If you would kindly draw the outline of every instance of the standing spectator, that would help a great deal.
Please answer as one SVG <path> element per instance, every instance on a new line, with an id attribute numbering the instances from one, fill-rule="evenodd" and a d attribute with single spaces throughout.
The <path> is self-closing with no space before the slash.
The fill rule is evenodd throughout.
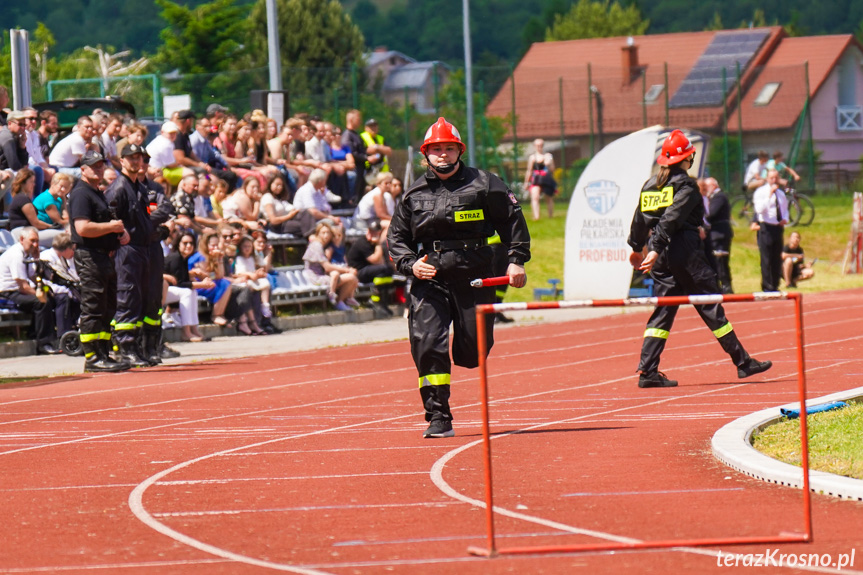
<path id="1" fill-rule="evenodd" d="M 544 140 L 537 138 L 534 142 L 535 152 L 529 156 L 524 183 L 530 194 L 533 220 L 536 221 L 540 219 L 540 200 L 542 196 L 546 198 L 548 217 L 552 219 L 554 206 L 553 198 L 557 191 L 557 184 L 553 177 L 554 167 L 554 162 L 552 154 L 543 152 Z"/>
<path id="2" fill-rule="evenodd" d="M 789 235 L 789 243 L 782 249 L 782 256 L 783 260 L 782 265 L 783 277 L 788 288 L 797 287 L 797 282 L 810 279 L 814 276 L 814 271 L 812 268 L 812 262 L 805 262 L 804 251 L 800 244 L 801 240 L 800 232 L 794 231 Z"/>
<path id="3" fill-rule="evenodd" d="M 64 232 L 55 236 L 51 247 L 41 252 L 40 259 L 48 263 L 55 270 L 59 271 L 67 278 L 80 283 L 74 262 L 75 245 L 72 241 L 69 233 Z M 56 331 L 58 338 L 74 329 L 80 315 L 80 301 L 70 291 L 68 287 L 52 283 L 51 288 L 54 294 Z"/>
<path id="4" fill-rule="evenodd" d="M 75 265 L 81 281 L 81 315 L 79 326 L 81 341 L 85 357 L 85 371 L 118 371 L 130 369 L 129 363 L 113 361 L 108 354 L 111 335 L 111 325 L 117 304 L 117 282 L 113 256 L 120 244 L 127 243 L 130 239 L 122 220 L 115 218 L 107 201 L 98 187 L 103 175 L 104 161 L 100 154 L 89 151 L 81 159 L 82 179 L 78 181 L 69 196 L 69 217 L 72 222 L 71 231 L 72 240 L 76 244 Z"/>
<path id="5" fill-rule="evenodd" d="M 274 233 L 285 234 L 290 234 L 300 237 L 307 237 L 314 232 L 317 220 L 309 211 L 298 209 L 287 200 L 287 190 L 282 176 L 276 176 L 270 183 L 268 190 L 261 199 L 260 204 L 261 211 L 267 222 L 267 228 Z"/>
<path id="6" fill-rule="evenodd" d="M 753 195 L 754 210 L 759 226 L 757 234 L 757 242 L 759 247 L 762 279 L 761 286 L 763 291 L 777 291 L 782 274 L 782 261 L 783 231 L 789 220 L 787 199 L 784 190 L 780 187 L 778 171 L 774 169 L 767 173 L 766 183 L 757 189 Z"/>
<path id="7" fill-rule="evenodd" d="M 20 311 L 33 315 L 33 330 L 37 345 L 37 354 L 56 354 L 61 352 L 55 346 L 56 337 L 54 300 L 48 291 L 34 281 L 36 277 L 35 266 L 24 261 L 39 256 L 38 241 L 38 234 L 35 228 L 27 227 L 22 230 L 18 243 L 6 250 L 0 257 L 0 297 L 13 301 Z"/>
<path id="8" fill-rule="evenodd" d="M 355 240 L 348 251 L 347 256 L 347 262 L 349 266 L 357 270 L 357 276 L 360 283 L 373 284 L 371 299 L 373 306 L 387 315 L 393 315 L 389 307 L 390 290 L 394 269 L 390 263 L 389 255 L 382 241 L 383 229 L 379 221 L 374 220 L 369 223 L 364 236 Z"/>
<path id="9" fill-rule="evenodd" d="M 179 134 L 179 127 L 172 121 L 166 121 L 161 128 L 160 134 L 146 146 L 146 151 L 150 157 L 150 169 L 156 179 L 162 179 L 173 188 L 179 183 L 183 176 L 183 168 L 176 159 L 174 153 L 176 140 Z"/>
<path id="10" fill-rule="evenodd" d="M 365 167 L 365 176 L 366 180 L 369 185 L 374 185 L 377 174 L 384 172 L 389 172 L 389 166 L 388 159 L 392 152 L 391 147 L 385 145 L 383 136 L 379 134 L 379 128 L 377 120 L 371 118 L 365 122 L 365 129 L 360 135 L 366 147 L 367 160 Z"/>
<path id="11" fill-rule="evenodd" d="M 77 131 L 73 131 L 70 135 L 57 142 L 50 154 L 48 162 L 51 166 L 57 167 L 60 172 L 68 173 L 77 178 L 81 177 L 80 163 L 85 152 L 92 149 L 91 141 L 94 133 L 93 120 L 88 116 L 80 116 L 76 124 Z"/>
<path id="12" fill-rule="evenodd" d="M 154 364 L 147 359 L 138 344 L 144 322 L 144 307 L 149 295 L 150 264 L 149 247 L 154 228 L 148 214 L 149 192 L 140 175 L 144 149 L 131 143 L 124 148 L 121 161 L 123 166 L 121 174 L 105 192 L 105 199 L 112 205 L 130 237 L 130 241 L 118 248 L 115 258 L 117 278 L 117 308 L 115 313 L 114 338 L 119 348 L 120 356 L 133 367 L 148 367 Z M 161 298 L 161 281 L 158 281 L 158 290 Z M 160 269 L 156 277 L 161 279 L 162 274 Z"/>
<path id="13" fill-rule="evenodd" d="M 348 190 L 349 196 L 345 200 L 348 205 L 355 206 L 361 197 L 364 195 L 366 183 L 365 178 L 365 164 L 368 159 L 365 143 L 357 131 L 362 125 L 362 113 L 358 110 L 354 109 L 347 112 L 346 117 L 346 128 L 342 135 L 341 143 L 343 147 L 347 147 L 355 163 L 356 178 L 353 190 Z"/>
<path id="14" fill-rule="evenodd" d="M 39 145 L 43 158 L 48 158 L 50 154 L 52 142 L 59 128 L 58 119 L 56 112 L 49 110 L 44 110 L 38 114 L 38 127 Z"/>
<path id="15" fill-rule="evenodd" d="M 733 293 L 730 265 L 730 251 L 734 234 L 731 222 L 731 215 L 730 204 L 727 196 L 720 188 L 716 178 L 708 177 L 705 182 L 707 205 L 707 210 L 705 218 L 710 227 L 710 240 L 715 258 L 719 285 L 722 293 L 729 294 Z"/>
<path id="16" fill-rule="evenodd" d="M 312 284 L 327 287 L 328 297 L 329 302 L 339 311 L 347 311 L 359 305 L 353 296 L 358 285 L 358 281 L 355 270 L 346 265 L 338 265 L 331 263 L 326 254 L 326 250 L 334 240 L 333 230 L 327 222 L 319 222 L 313 235 L 309 239 L 309 244 L 303 256 L 303 260 L 305 265 L 304 274 Z"/>
<path id="17" fill-rule="evenodd" d="M 26 133 L 26 141 L 25 146 L 29 157 L 28 161 L 31 168 L 36 173 L 37 179 L 35 191 L 37 195 L 45 190 L 45 185 L 50 183 L 53 176 L 56 170 L 48 165 L 46 158 L 42 151 L 41 140 L 37 127 L 38 117 L 38 113 L 33 107 L 23 108 Z"/>
<path id="18" fill-rule="evenodd" d="M 747 168 L 744 178 L 744 184 L 747 190 L 751 192 L 766 184 L 767 165 L 769 158 L 768 152 L 760 150 L 756 159 L 751 162 Z"/>

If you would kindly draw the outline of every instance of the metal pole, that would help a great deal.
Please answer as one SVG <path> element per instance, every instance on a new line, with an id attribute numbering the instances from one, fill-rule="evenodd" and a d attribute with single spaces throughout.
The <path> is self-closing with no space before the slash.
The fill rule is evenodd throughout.
<path id="1" fill-rule="evenodd" d="M 668 126 L 670 122 L 669 115 L 669 92 L 668 69 L 668 65 L 666 61 L 664 64 L 664 80 L 665 84 L 664 91 L 665 123 L 665 125 Z"/>
<path id="2" fill-rule="evenodd" d="M 588 101 L 589 123 L 589 138 L 590 156 L 591 158 L 595 155 L 594 136 L 593 109 L 592 73 L 590 61 L 587 65 L 587 81 Z"/>
<path id="3" fill-rule="evenodd" d="M 437 60 L 433 64 L 433 80 L 434 100 L 435 116 L 440 118 L 440 108 L 439 93 L 440 81 L 437 70 L 438 64 Z"/>
<path id="4" fill-rule="evenodd" d="M 267 29 L 268 43 L 269 75 L 269 80 L 270 90 L 275 91 L 279 91 L 283 90 L 280 55 L 280 48 L 278 32 L 278 21 L 276 0 L 266 0 Z"/>
<path id="5" fill-rule="evenodd" d="M 481 119 L 479 128 L 480 158 L 480 167 L 484 170 L 488 170 L 487 157 L 486 152 L 487 148 L 485 122 Z M 480 109 L 485 110 L 484 84 L 481 79 L 478 84 L 479 100 Z"/>
<path id="6" fill-rule="evenodd" d="M 516 92 L 514 72 L 515 66 L 510 62 L 511 101 L 512 113 L 511 112 L 512 120 L 513 154 L 513 175 L 512 182 L 516 182 L 519 181 L 518 165 L 518 148 L 517 127 L 516 104 Z"/>
<path id="7" fill-rule="evenodd" d="M 568 188 L 566 182 L 566 154 L 565 125 L 565 121 L 563 99 L 563 80 L 561 76 L 559 79 L 559 101 L 561 148 L 561 186 L 565 192 Z"/>
<path id="8" fill-rule="evenodd" d="M 465 80 L 467 111 L 468 147 L 468 163 L 475 166 L 474 123 L 473 88 L 471 47 L 470 34 L 469 0 L 462 0 L 463 10 L 463 34 L 464 48 L 465 70 Z"/>
<path id="9" fill-rule="evenodd" d="M 405 150 L 410 146 L 409 113 L 409 93 L 407 84 L 404 88 L 404 121 L 405 143 Z"/>
<path id="10" fill-rule="evenodd" d="M 813 190 L 815 189 L 815 164 L 814 145 L 812 129 L 811 103 L 810 96 L 809 71 L 808 60 L 804 64 L 806 92 L 806 111 L 808 123 L 809 151 L 808 157 L 809 171 L 809 188 Z"/>
<path id="11" fill-rule="evenodd" d="M 728 132 L 727 126 L 728 122 L 727 84 L 727 68 L 723 67 L 722 72 L 722 88 L 725 99 L 723 102 L 723 123 L 724 145 L 724 178 L 723 185 L 728 187 L 730 191 L 730 168 Z"/>
<path id="12" fill-rule="evenodd" d="M 162 109 L 161 86 L 161 78 L 157 73 L 152 75 L 153 97 L 154 101 L 153 106 L 154 109 L 153 114 L 157 119 L 162 117 Z"/>

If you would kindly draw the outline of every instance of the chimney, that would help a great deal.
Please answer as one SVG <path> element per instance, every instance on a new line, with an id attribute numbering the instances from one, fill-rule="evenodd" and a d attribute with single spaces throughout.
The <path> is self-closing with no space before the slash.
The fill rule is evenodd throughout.
<path id="1" fill-rule="evenodd" d="M 622 72 L 623 84 L 627 85 L 639 77 L 641 71 L 638 56 L 638 48 L 634 42 L 634 38 L 628 36 L 626 46 L 622 47 Z"/>

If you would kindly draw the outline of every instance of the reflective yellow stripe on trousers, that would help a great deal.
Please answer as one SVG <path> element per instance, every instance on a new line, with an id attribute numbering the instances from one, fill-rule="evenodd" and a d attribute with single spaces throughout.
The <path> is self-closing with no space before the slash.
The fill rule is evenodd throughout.
<path id="1" fill-rule="evenodd" d="M 722 337 L 733 331 L 733 328 L 730 322 L 728 322 L 720 328 L 713 330 L 713 333 L 717 339 Z"/>
<path id="2" fill-rule="evenodd" d="M 657 328 L 647 328 L 644 333 L 644 338 L 651 337 L 662 339 L 668 339 L 670 333 L 669 331 Z"/>
<path id="3" fill-rule="evenodd" d="M 419 387 L 433 386 L 448 385 L 450 384 L 450 374 L 429 374 L 419 378 Z"/>

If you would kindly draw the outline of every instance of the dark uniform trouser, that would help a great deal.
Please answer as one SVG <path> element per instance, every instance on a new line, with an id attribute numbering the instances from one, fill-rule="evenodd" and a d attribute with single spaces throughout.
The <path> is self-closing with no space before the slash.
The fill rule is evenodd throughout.
<path id="1" fill-rule="evenodd" d="M 658 259 L 650 275 L 654 280 L 654 294 L 659 297 L 670 296 L 714 294 L 718 292 L 715 274 L 706 261 L 697 232 L 688 231 L 675 235 L 675 241 Z M 638 370 L 646 375 L 658 372 L 660 356 L 664 348 L 678 310 L 678 306 L 657 306 L 647 323 Z M 696 311 L 718 340 L 723 349 L 738 367 L 747 364 L 750 358 L 737 337 L 720 304 L 694 306 Z M 679 262 L 672 267 L 669 260 Z"/>
<path id="2" fill-rule="evenodd" d="M 782 274 L 782 270 L 783 226 L 761 223 L 757 236 L 757 242 L 760 254 L 760 262 L 762 279 L 761 286 L 763 291 L 777 291 Z"/>
<path id="3" fill-rule="evenodd" d="M 113 259 L 105 252 L 79 246 L 75 251 L 74 259 L 80 280 L 81 312 L 79 321 L 80 337 L 86 356 L 98 341 L 111 341 L 111 321 L 115 314 L 117 301 L 117 279 Z"/>
<path id="4" fill-rule="evenodd" d="M 393 268 L 386 264 L 371 264 L 359 270 L 357 274 L 358 278 L 361 283 L 372 283 L 371 302 L 378 304 L 388 305 L 390 299 L 389 295 L 393 284 L 393 280 L 392 276 L 394 272 Z"/>
<path id="5" fill-rule="evenodd" d="M 143 280 L 148 283 L 146 290 L 146 298 L 143 303 L 143 335 L 145 344 L 150 343 L 144 346 L 144 350 L 157 351 L 155 348 L 159 343 L 161 336 L 162 297 L 163 291 L 164 255 L 160 242 L 156 241 L 148 245 L 148 255 L 149 269 L 148 274 Z"/>
<path id="6" fill-rule="evenodd" d="M 425 409 L 426 422 L 439 419 L 452 420 L 449 404 L 451 363 L 449 352 L 449 325 L 453 325 L 452 361 L 457 365 L 468 368 L 478 367 L 476 318 L 475 305 L 480 304 L 494 303 L 494 288 L 474 288 L 469 285 L 470 279 L 466 278 L 462 280 L 451 280 L 445 284 L 435 281 L 413 280 L 410 293 L 409 329 L 412 355 L 419 374 L 420 393 Z M 493 315 L 486 314 L 487 351 L 493 347 Z M 480 277 L 486 277 L 480 272 Z"/>
<path id="7" fill-rule="evenodd" d="M 148 296 L 147 292 L 149 287 L 149 266 L 148 247 L 129 244 L 118 248 L 115 258 L 115 265 L 117 276 L 117 302 L 114 323 L 115 340 L 120 346 L 135 343 L 136 333 L 143 324 L 144 303 Z"/>

